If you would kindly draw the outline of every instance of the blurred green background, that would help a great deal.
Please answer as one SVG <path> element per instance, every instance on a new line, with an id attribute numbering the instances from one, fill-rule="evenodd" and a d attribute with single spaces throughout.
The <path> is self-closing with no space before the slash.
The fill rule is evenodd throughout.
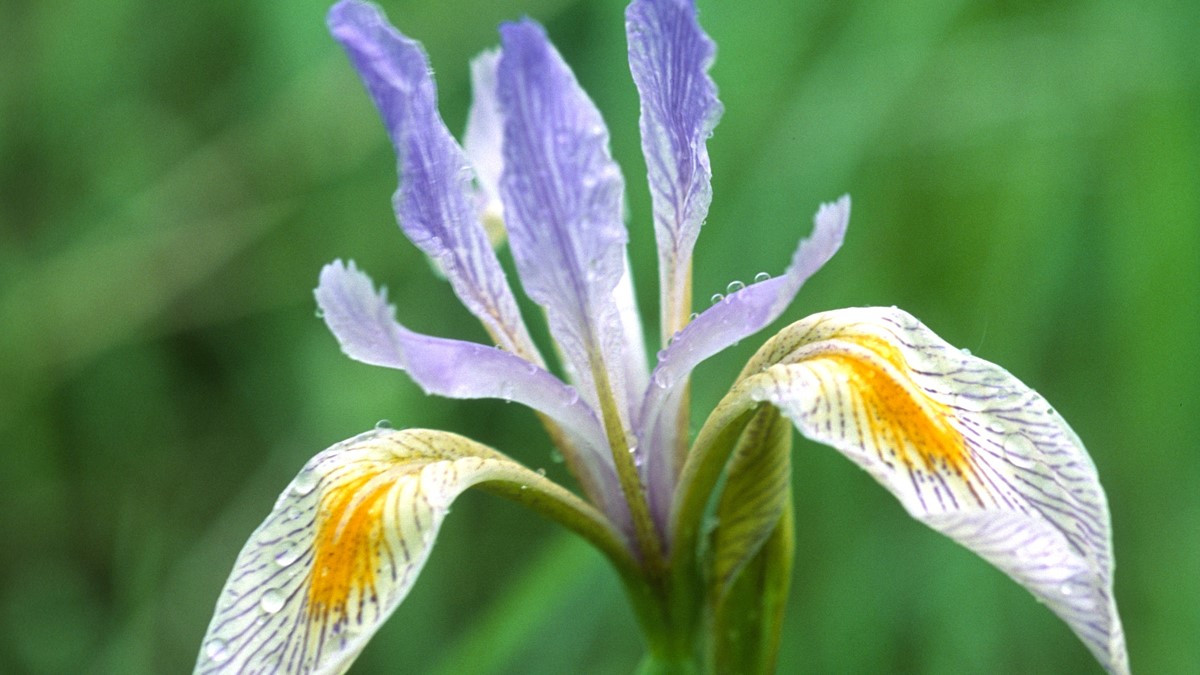
<path id="1" fill-rule="evenodd" d="M 170 673 L 190 670 L 215 599 L 241 545 L 300 466 L 316 451 L 384 420 L 463 432 L 562 478 L 532 414 L 513 405 L 428 399 L 401 374 L 345 359 L 315 313 L 311 291 L 322 263 L 351 257 L 389 289 L 407 326 L 437 335 L 483 339 L 482 331 L 395 226 L 388 199 L 395 185 L 394 158 L 376 114 L 324 23 L 325 3 L 71 1 L 3 4 L 0 13 L 0 339 L 0 672 Z M 1115 531 L 1117 588 L 1135 672 L 1193 673 L 1200 658 L 1200 357 L 1200 62 L 1198 5 L 1186 2 L 701 2 L 702 22 L 720 45 L 715 74 L 727 112 L 710 144 L 716 197 L 696 255 L 696 296 L 701 303 L 732 280 L 781 270 L 819 202 L 852 192 L 855 212 L 844 250 L 807 286 L 779 326 L 819 309 L 899 304 L 951 341 L 1006 367 L 1045 395 L 1085 439 L 1109 494 Z M 1100 672 L 1085 649 L 1043 606 L 986 564 L 914 522 L 863 473 L 829 449 L 799 441 L 794 459 L 798 555 L 781 671 L 957 673 Z M 598 554 L 550 525 L 487 495 L 468 494 L 457 504 L 417 588 L 364 654 L 355 672 L 624 673 L 637 663 L 642 645 L 615 579 Z M 605 115 L 628 182 L 632 254 L 647 326 L 657 326 L 653 239 L 637 134 L 637 103 L 624 52 L 622 3 L 560 0 L 389 2 L 389 16 L 431 52 L 449 127 L 461 130 L 468 103 L 467 60 L 496 41 L 495 24 L 527 13 L 543 22 Z M 703 365 L 693 394 L 699 421 L 766 333 Z"/>

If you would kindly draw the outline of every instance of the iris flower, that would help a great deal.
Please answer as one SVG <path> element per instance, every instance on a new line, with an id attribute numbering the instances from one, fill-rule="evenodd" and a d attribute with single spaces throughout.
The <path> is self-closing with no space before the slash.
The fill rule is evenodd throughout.
<path id="1" fill-rule="evenodd" d="M 690 0 L 633 0 L 626 13 L 630 69 L 640 95 L 640 127 L 658 252 L 662 351 L 650 368 L 627 260 L 623 175 L 610 155 L 607 126 L 541 27 L 529 18 L 500 27 L 501 45 L 472 63 L 474 98 L 462 147 L 449 133 L 438 113 L 430 67 L 421 45 L 396 31 L 374 5 L 346 0 L 333 7 L 327 21 L 374 99 L 397 154 L 400 182 L 393 203 L 403 233 L 431 258 L 467 309 L 480 319 L 495 346 L 423 335 L 399 324 L 385 294 L 352 263 L 334 262 L 322 269 L 315 299 L 345 353 L 361 362 L 403 370 L 428 393 L 457 398 L 501 398 L 532 407 L 579 485 L 573 492 L 491 448 L 454 433 L 422 429 L 374 429 L 323 450 L 302 468 L 241 552 L 219 598 L 196 665 L 196 672 L 339 672 L 345 670 L 412 588 L 454 498 L 471 486 L 516 501 L 580 534 L 607 557 L 618 572 L 647 641 L 647 672 L 768 672 L 774 668 L 792 562 L 791 428 L 838 451 L 876 478 L 913 517 L 973 551 L 1019 583 L 1063 619 L 1110 673 L 1128 672 L 1123 635 L 1112 592 L 1113 561 L 1108 507 L 1093 462 L 1070 427 L 1043 398 L 1003 369 L 951 346 L 910 315 L 896 308 L 853 308 L 818 313 L 786 327 L 759 348 L 693 438 L 689 436 L 689 377 L 699 363 L 775 321 L 808 279 L 840 248 L 851 211 L 848 196 L 821 206 L 784 272 L 732 291 L 694 315 L 691 282 L 692 251 L 712 198 L 706 142 L 723 111 L 708 73 L 715 52 Z M 555 374 L 527 329 L 494 247 L 497 232 L 505 233 L 524 292 L 544 310 L 563 376 Z"/>

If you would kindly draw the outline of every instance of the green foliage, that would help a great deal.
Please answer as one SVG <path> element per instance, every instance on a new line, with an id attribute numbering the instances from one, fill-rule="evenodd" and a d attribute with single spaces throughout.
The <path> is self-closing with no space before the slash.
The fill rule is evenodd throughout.
<path id="1" fill-rule="evenodd" d="M 323 262 L 352 257 L 388 286 L 406 325 L 437 335 L 485 339 L 393 223 L 388 197 L 395 186 L 393 156 L 370 103 L 324 25 L 325 3 L 78 1 L 5 6 L 0 86 L 0 515 L 0 672 L 179 672 L 190 668 L 217 595 L 240 546 L 306 458 L 380 420 L 464 433 L 565 481 L 532 414 L 501 403 L 426 399 L 404 376 L 346 360 L 314 314 L 311 291 Z M 856 204 L 846 246 L 806 287 L 779 326 L 821 309 L 871 304 L 903 306 L 945 338 L 1002 365 L 1045 395 L 1083 437 L 1109 494 L 1115 530 L 1118 596 L 1135 671 L 1167 674 L 1194 668 L 1200 599 L 1200 464 L 1197 460 L 1200 304 L 1200 52 L 1194 46 L 1197 6 L 1180 2 L 952 3 L 757 3 L 750 13 L 737 4 L 700 0 L 702 22 L 720 46 L 714 73 L 727 111 L 711 142 L 714 204 L 697 248 L 695 297 L 704 298 L 761 271 L 778 273 L 819 202 L 850 191 Z M 872 481 L 831 450 L 800 440 L 793 454 L 796 563 L 780 655 L 780 671 L 961 673 L 965 657 L 976 672 L 1094 672 L 1097 667 L 1069 630 L 1000 573 L 914 522 Z M 486 494 L 459 501 L 413 594 L 356 665 L 357 672 L 422 672 L 625 673 L 636 667 L 642 647 L 615 575 L 583 543 L 560 544 L 555 527 Z M 608 120 L 629 187 L 632 256 L 647 327 L 656 325 L 653 236 L 638 144 L 636 95 L 625 65 L 621 3 L 578 0 L 384 2 L 391 19 L 425 43 L 438 70 L 442 108 L 452 129 L 461 129 L 468 101 L 466 59 L 496 42 L 494 24 L 526 13 L 543 21 Z M 701 367 L 692 392 L 699 424 L 767 333 Z"/>

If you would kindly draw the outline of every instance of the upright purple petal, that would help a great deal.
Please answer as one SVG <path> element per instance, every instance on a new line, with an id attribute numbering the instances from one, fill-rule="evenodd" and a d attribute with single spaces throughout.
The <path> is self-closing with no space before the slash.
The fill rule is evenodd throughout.
<path id="1" fill-rule="evenodd" d="M 503 165 L 502 150 L 503 120 L 496 94 L 496 71 L 500 54 L 499 49 L 482 52 L 471 63 L 472 101 L 463 138 L 463 148 L 475 171 L 478 180 L 477 199 L 480 216 L 491 235 L 493 227 L 502 233 L 503 223 L 503 209 L 499 191 L 499 183 Z"/>
<path id="2" fill-rule="evenodd" d="M 404 370 L 425 392 L 456 399 L 495 398 L 519 402 L 553 419 L 581 451 L 578 460 L 568 458 L 587 492 L 607 513 L 616 516 L 624 511 L 615 472 L 605 437 L 595 412 L 580 398 L 579 394 L 544 369 L 502 349 L 469 342 L 433 337 L 412 332 L 398 323 L 384 292 L 376 292 L 370 279 L 353 265 L 336 261 L 323 267 L 315 294 L 325 320 L 348 356 L 365 363 Z"/>
<path id="3" fill-rule="evenodd" d="M 638 447 L 643 454 L 643 468 L 653 511 L 661 524 L 665 524 L 677 468 L 669 441 L 674 435 L 682 401 L 682 384 L 699 363 L 768 325 L 782 314 L 805 281 L 830 259 L 841 246 L 850 213 L 850 199 L 847 194 L 835 202 L 822 205 L 815 216 L 813 234 L 800 242 L 786 271 L 782 276 L 756 283 L 728 296 L 702 313 L 678 334 L 664 351 L 651 377 L 653 385 L 647 389 L 640 417 L 642 427 Z"/>
<path id="4" fill-rule="evenodd" d="M 692 0 L 635 0 L 626 11 L 630 68 L 641 98 L 640 130 L 653 205 L 656 241 L 658 247 L 663 335 L 664 339 L 686 324 L 690 309 L 690 285 L 692 250 L 711 201 L 711 173 L 706 143 L 723 111 L 713 80 L 707 75 L 715 54 L 715 46 L 699 25 Z"/>
<path id="5" fill-rule="evenodd" d="M 624 415 L 628 412 L 624 403 L 625 338 L 613 292 L 623 273 L 627 233 L 621 216 L 623 179 L 609 152 L 609 135 L 600 115 L 537 23 L 527 20 L 501 27 L 503 49 L 497 73 L 498 94 L 504 118 L 504 165 L 501 188 L 510 243 L 526 293 L 546 309 L 551 332 L 562 349 L 568 370 L 590 397 L 595 387 L 594 368 L 605 372 Z"/>
<path id="6" fill-rule="evenodd" d="M 420 44 L 398 33 L 374 5 L 346 0 L 332 7 L 328 19 L 331 32 L 343 45 L 380 112 L 397 153 L 400 184 L 393 200 L 397 218 L 405 234 L 438 264 L 465 305 L 482 321 L 492 337 L 505 349 L 540 362 L 492 246 L 480 222 L 471 195 L 473 174 L 460 147 L 448 132 L 437 110 L 435 88 L 426 56 Z"/>

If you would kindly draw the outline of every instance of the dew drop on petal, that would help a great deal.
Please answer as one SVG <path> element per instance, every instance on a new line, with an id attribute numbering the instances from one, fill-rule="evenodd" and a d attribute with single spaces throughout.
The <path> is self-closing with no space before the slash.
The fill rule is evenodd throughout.
<path id="1" fill-rule="evenodd" d="M 537 471 L 538 474 L 544 477 L 546 474 L 546 469 L 544 468 L 538 468 Z"/>
<path id="2" fill-rule="evenodd" d="M 303 549 L 297 546 L 289 546 L 278 552 L 274 557 L 274 562 L 281 567 L 288 567 L 298 560 L 302 553 Z"/>
<path id="3" fill-rule="evenodd" d="M 316 473 L 312 468 L 306 467 L 300 473 L 294 480 L 292 486 L 295 493 L 300 496 L 305 496 L 312 492 L 318 484 L 319 479 Z"/>
<path id="4" fill-rule="evenodd" d="M 745 284 L 739 280 L 734 280 L 729 283 L 726 288 L 726 293 L 731 294 L 735 293 L 745 288 Z"/>
<path id="5" fill-rule="evenodd" d="M 667 349 L 662 349 L 657 352 L 656 357 L 658 361 L 663 361 L 667 354 Z"/>
<path id="6" fill-rule="evenodd" d="M 212 661 L 216 663 L 221 663 L 225 661 L 229 658 L 230 654 L 227 642 L 219 638 L 215 638 L 206 643 L 204 650 L 205 656 Z"/>
<path id="7" fill-rule="evenodd" d="M 314 311 L 314 316 L 319 319 L 323 319 L 324 317 L 324 312 L 320 309 L 319 308 Z"/>
<path id="8" fill-rule="evenodd" d="M 689 315 L 688 320 L 689 318 L 689 322 L 694 321 L 698 318 L 699 314 L 694 312 Z"/>
<path id="9" fill-rule="evenodd" d="M 1016 433 L 1009 433 L 1004 438 L 1003 452 L 1006 459 L 1014 466 L 1024 469 L 1033 469 L 1037 464 L 1037 456 L 1039 452 L 1035 444 L 1024 434 Z"/>
<path id="10" fill-rule="evenodd" d="M 390 421 L 386 419 L 382 419 L 377 421 L 375 425 L 375 429 L 382 430 L 393 429 L 392 425 Z"/>
<path id="11" fill-rule="evenodd" d="M 652 380 L 655 386 L 661 389 L 665 389 L 670 386 L 670 378 L 660 369 L 656 369 L 652 376 Z"/>
<path id="12" fill-rule="evenodd" d="M 577 403 L 580 399 L 580 395 L 577 389 L 573 387 L 568 387 L 568 405 L 573 405 Z"/>
<path id="13" fill-rule="evenodd" d="M 964 347 L 960 349 L 960 351 L 963 355 L 970 356 L 971 356 L 972 353 L 970 349 Z"/>
<path id="14" fill-rule="evenodd" d="M 286 599 L 283 593 L 278 589 L 273 588 L 266 591 L 262 596 L 259 604 L 262 611 L 268 614 L 273 614 L 277 613 L 283 608 Z"/>
<path id="15" fill-rule="evenodd" d="M 760 283 L 769 280 L 772 276 L 767 272 L 760 272 L 755 275 L 754 280 L 755 283 Z"/>

